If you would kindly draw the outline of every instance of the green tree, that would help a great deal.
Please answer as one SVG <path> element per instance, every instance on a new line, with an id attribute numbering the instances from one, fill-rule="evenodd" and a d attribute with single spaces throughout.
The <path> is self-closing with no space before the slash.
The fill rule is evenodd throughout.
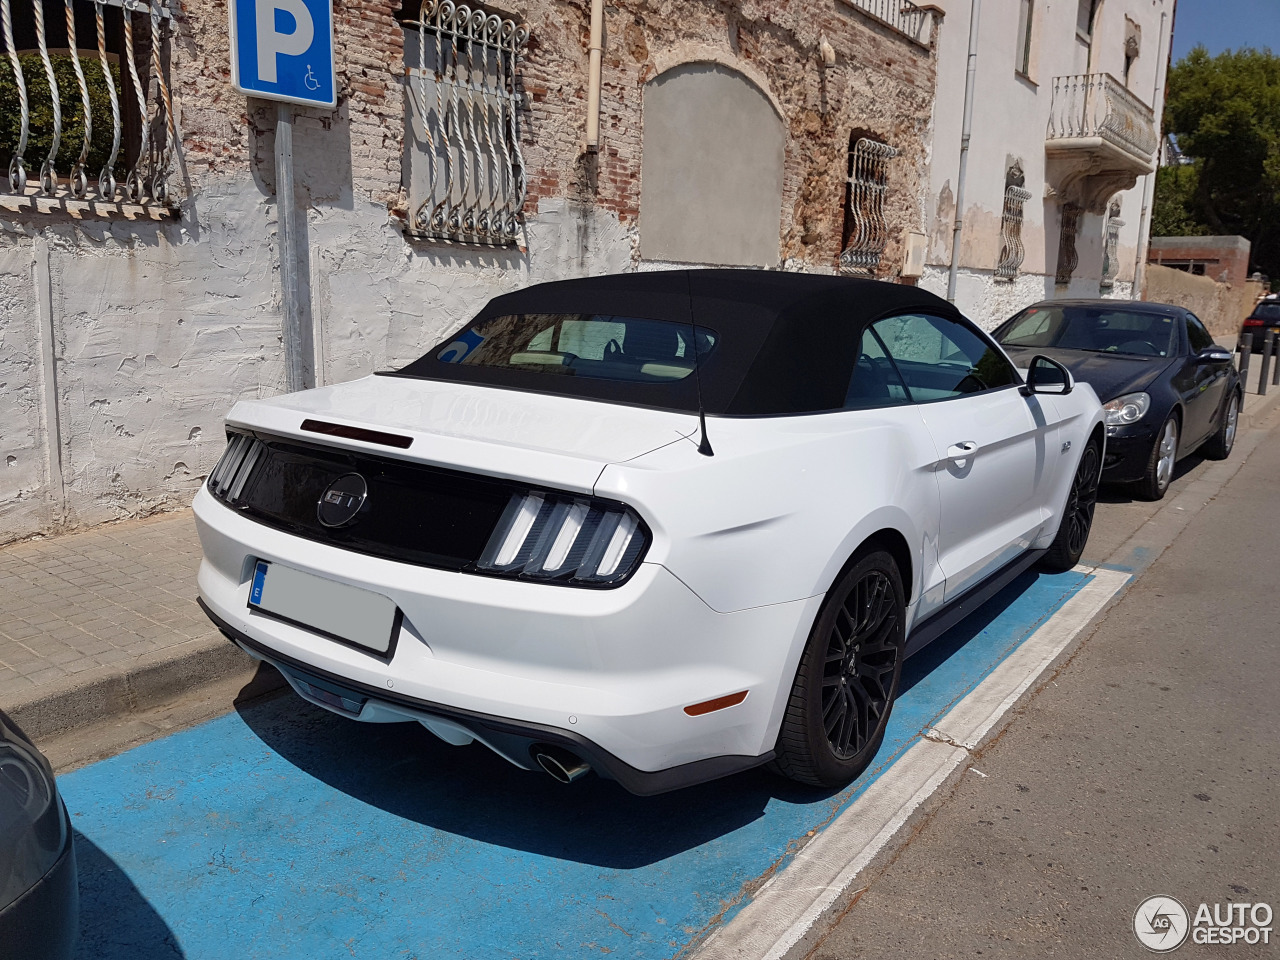
<path id="1" fill-rule="evenodd" d="M 1157 180 L 1157 193 L 1153 219 L 1153 234 L 1161 235 L 1188 233 L 1246 236 L 1252 243 L 1253 264 L 1272 277 L 1280 277 L 1280 59 L 1268 50 L 1241 49 L 1212 56 L 1198 46 L 1174 66 L 1168 77 L 1164 130 L 1176 135 L 1179 148 L 1195 161 L 1192 166 L 1162 170 Z"/>
<path id="2" fill-rule="evenodd" d="M 1212 231 L 1193 213 L 1193 204 L 1199 181 L 1199 168 L 1193 163 L 1160 167 L 1157 172 L 1151 226 L 1152 236 L 1185 236 L 1208 235 Z"/>

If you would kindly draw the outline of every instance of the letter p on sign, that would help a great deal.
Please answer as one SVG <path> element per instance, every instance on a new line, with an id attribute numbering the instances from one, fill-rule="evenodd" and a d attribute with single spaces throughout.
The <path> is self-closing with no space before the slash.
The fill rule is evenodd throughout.
<path id="1" fill-rule="evenodd" d="M 306 105 L 333 107 L 336 102 L 333 49 L 331 0 L 231 0 L 229 24 L 233 83 L 236 89 L 248 95 Z"/>

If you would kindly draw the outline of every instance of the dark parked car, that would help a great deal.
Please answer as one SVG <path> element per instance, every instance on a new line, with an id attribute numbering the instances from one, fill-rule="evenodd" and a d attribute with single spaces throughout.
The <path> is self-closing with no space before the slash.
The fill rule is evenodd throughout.
<path id="1" fill-rule="evenodd" d="M 1268 299 L 1258 302 L 1249 316 L 1243 322 L 1241 335 L 1252 335 L 1252 353 L 1258 353 L 1262 351 L 1266 331 L 1271 330 L 1276 338 L 1280 340 L 1280 299 Z"/>
<path id="2" fill-rule="evenodd" d="M 1061 300 L 1042 302 L 1029 307 L 1000 326 L 993 334 L 1016 363 L 1025 367 L 1035 354 L 1043 354 L 1064 364 L 1078 380 L 1091 384 L 1106 409 L 1107 438 L 1102 479 L 1106 482 L 1134 483 L 1140 498 L 1154 500 L 1162 498 L 1172 478 L 1176 461 L 1200 447 L 1210 459 L 1225 459 L 1233 448 L 1243 391 L 1229 351 L 1217 345 L 1199 319 L 1181 307 L 1155 303 L 1108 300 Z"/>
<path id="3" fill-rule="evenodd" d="M 69 960 L 74 952 L 78 934 L 78 883 L 71 824 L 48 761 L 14 724 L 0 710 L 0 960 Z"/>

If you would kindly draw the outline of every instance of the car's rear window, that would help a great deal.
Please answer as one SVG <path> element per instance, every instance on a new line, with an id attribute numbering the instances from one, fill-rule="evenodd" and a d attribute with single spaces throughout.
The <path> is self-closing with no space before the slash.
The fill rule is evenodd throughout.
<path id="1" fill-rule="evenodd" d="M 1027 309 L 997 331 L 997 339 L 1004 345 L 1018 347 L 1045 347 L 1142 356 L 1170 357 L 1177 352 L 1177 326 L 1174 315 L 1155 312 L 1088 306 L 1035 306 Z"/>
<path id="2" fill-rule="evenodd" d="M 1275 303 L 1259 303 L 1254 309 L 1252 317 L 1266 321 L 1280 321 L 1280 302 Z"/>
<path id="3" fill-rule="evenodd" d="M 580 377 L 641 383 L 658 383 L 683 380 L 692 374 L 699 359 L 704 360 L 715 350 L 718 335 L 704 328 L 669 321 L 600 314 L 518 314 L 493 317 L 477 321 L 435 351 L 435 358 L 442 363 L 513 369 L 545 375 Z"/>

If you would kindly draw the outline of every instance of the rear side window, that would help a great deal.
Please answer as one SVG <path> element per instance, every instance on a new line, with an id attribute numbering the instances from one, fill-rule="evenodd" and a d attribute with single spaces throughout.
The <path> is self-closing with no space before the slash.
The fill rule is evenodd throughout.
<path id="1" fill-rule="evenodd" d="M 845 410 L 862 409 L 898 405 L 912 402 L 894 364 L 869 326 L 862 334 L 859 350 L 844 405 Z"/>
<path id="2" fill-rule="evenodd" d="M 1015 370 L 1006 358 L 973 331 L 957 321 L 924 314 L 909 314 L 883 319 L 872 326 L 904 382 L 912 400 L 920 403 L 1006 387 L 1020 382 Z"/>

